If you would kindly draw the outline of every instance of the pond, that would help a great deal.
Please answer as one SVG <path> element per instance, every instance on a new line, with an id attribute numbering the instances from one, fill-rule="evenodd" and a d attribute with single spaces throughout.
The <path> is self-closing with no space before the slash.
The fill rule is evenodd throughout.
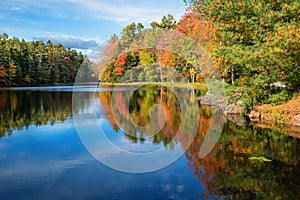
<path id="1" fill-rule="evenodd" d="M 300 140 L 283 134 L 278 130 L 262 129 L 246 123 L 237 125 L 226 119 L 220 110 L 199 105 L 195 98 L 201 92 L 155 86 L 103 88 L 86 86 L 78 87 L 65 86 L 61 87 L 10 88 L 0 90 L 0 199 L 177 199 L 300 199 Z M 208 134 L 217 136 L 214 140 L 206 141 Z M 206 153 L 201 154 L 201 147 L 208 146 Z"/>

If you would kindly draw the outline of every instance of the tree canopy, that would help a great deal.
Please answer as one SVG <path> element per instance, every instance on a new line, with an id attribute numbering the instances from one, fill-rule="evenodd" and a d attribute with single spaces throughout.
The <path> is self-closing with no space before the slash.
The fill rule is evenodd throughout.
<path id="1" fill-rule="evenodd" d="M 257 104 L 266 103 L 273 103 L 277 104 L 287 100 L 300 90 L 300 56 L 299 1 L 295 0 L 252 0 L 248 1 L 240 0 L 227 0 L 223 1 L 217 0 L 185 0 L 188 7 L 186 13 L 177 23 L 171 15 L 162 17 L 161 22 L 150 22 L 150 28 L 146 29 L 142 24 L 133 23 L 124 28 L 119 38 L 115 35 L 106 48 L 107 55 L 101 66 L 104 72 L 100 78 L 101 81 L 116 82 L 129 71 L 134 68 L 140 69 L 130 73 L 130 77 L 142 77 L 146 74 L 145 69 L 150 69 L 155 73 L 161 73 L 162 69 L 158 68 L 154 70 L 144 66 L 154 64 L 174 69 L 181 75 L 185 77 L 191 82 L 202 82 L 204 76 L 215 74 L 216 68 L 226 84 L 228 93 L 237 92 L 242 93 L 245 108 L 250 109 Z M 167 36 L 156 30 L 160 29 L 176 31 L 185 35 L 192 40 Z M 195 41 L 209 53 L 208 57 L 199 57 L 192 47 Z M 158 43 L 173 45 L 169 50 L 154 49 L 150 46 Z M 207 58 L 213 59 L 214 63 L 212 67 L 201 68 Z M 122 67 L 118 64 L 123 58 Z M 163 81 L 163 77 L 159 76 L 158 80 Z M 144 81 L 144 78 L 134 80 Z M 136 50 L 140 46 L 144 49 Z M 276 85 L 283 85 L 279 89 Z"/>
<path id="2" fill-rule="evenodd" d="M 212 24 L 218 43 L 212 48 L 212 56 L 223 71 L 227 82 L 244 88 L 245 95 L 247 92 L 251 97 L 252 104 L 264 102 L 273 96 L 277 92 L 271 90 L 270 85 L 276 82 L 282 82 L 289 88 L 294 91 L 299 90 L 300 86 L 300 48 L 299 9 L 300 5 L 298 0 L 276 0 L 278 1 L 264 0 L 248 1 L 238 0 L 234 1 L 230 0 L 208 0 L 200 1 L 193 1 L 193 6 L 207 19 L 211 20 Z"/>
<path id="3" fill-rule="evenodd" d="M 194 54 L 198 52 L 193 52 L 196 43 L 198 42 L 206 49 L 213 40 L 213 31 L 208 24 L 195 10 L 192 9 L 177 23 L 172 15 L 163 16 L 160 22 L 150 22 L 150 28 L 146 28 L 140 23 L 132 23 L 124 27 L 119 38 L 114 34 L 109 41 L 104 51 L 105 55 L 105 59 L 100 64 L 101 71 L 99 79 L 103 82 L 115 82 L 121 80 L 130 82 L 141 81 L 159 81 L 163 82 L 170 77 L 166 72 L 172 70 L 177 73 L 177 77 L 186 77 L 190 82 L 201 81 L 200 70 L 196 70 L 199 59 Z M 177 78 L 172 76 L 171 81 Z"/>
<path id="4" fill-rule="evenodd" d="M 83 54 L 73 49 L 68 49 L 60 44 L 53 44 L 50 40 L 45 44 L 41 41 L 26 42 L 24 39 L 20 40 L 15 37 L 10 38 L 6 33 L 0 34 L 0 86 L 26 85 L 24 86 L 36 85 L 69 84 L 74 83 L 76 75 L 80 67 L 86 67 L 88 71 L 90 79 L 93 79 L 93 76 L 96 77 L 92 70 L 93 63 Z M 81 66 L 84 62 L 87 66 Z"/>

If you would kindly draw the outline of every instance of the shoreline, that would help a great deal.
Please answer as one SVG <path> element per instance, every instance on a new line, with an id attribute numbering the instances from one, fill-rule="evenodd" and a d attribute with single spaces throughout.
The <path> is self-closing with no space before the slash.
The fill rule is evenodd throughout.
<path id="1" fill-rule="evenodd" d="M 229 120 L 238 125 L 242 125 L 247 120 L 256 126 L 265 128 L 276 129 L 282 129 L 285 134 L 295 137 L 300 137 L 300 96 L 294 98 L 286 103 L 275 106 L 267 104 L 261 105 L 256 107 L 248 113 L 244 114 L 244 109 L 240 100 L 241 94 L 235 94 L 231 96 L 227 96 L 223 99 L 217 99 L 212 95 L 207 93 L 203 96 L 198 97 L 200 104 L 210 107 L 218 107 L 222 109 L 225 116 Z M 84 83 L 81 85 L 88 85 L 108 87 L 137 86 L 145 85 L 173 87 L 194 89 L 201 90 L 205 92 L 207 91 L 206 83 L 183 83 L 161 82 L 143 82 L 121 83 L 99 82 L 91 82 L 89 83 Z M 21 85 L 1 86 L 0 90 L 6 89 L 17 88 L 25 88 L 63 86 L 77 86 L 73 83 L 69 83 L 67 84 L 53 84 L 47 85 L 47 84 L 24 86 L 26 85 Z M 229 104 L 227 103 L 229 98 L 235 98 L 235 103 Z"/>
<path id="2" fill-rule="evenodd" d="M 283 104 L 278 105 L 274 106 L 267 104 L 263 104 L 265 105 L 258 106 L 251 111 L 248 116 L 253 123 L 272 124 L 279 124 L 287 126 L 293 126 L 298 128 L 300 134 L 300 96 L 299 96 Z"/>
<path id="3" fill-rule="evenodd" d="M 74 83 L 67 83 L 65 84 L 45 84 L 29 85 L 10 85 L 0 86 L 0 89 L 11 88 L 22 88 L 37 87 L 44 87 L 59 86 L 74 86 Z"/>
<path id="4" fill-rule="evenodd" d="M 203 90 L 207 90 L 206 84 L 204 83 L 181 83 L 163 82 L 137 82 L 123 83 L 119 83 L 103 82 L 99 82 L 99 86 L 135 86 L 149 85 L 156 86 L 170 86 L 182 88 L 187 88 Z"/>
<path id="5" fill-rule="evenodd" d="M 222 109 L 225 116 L 229 120 L 238 125 L 242 125 L 247 121 L 252 124 L 259 127 L 281 129 L 284 134 L 291 136 L 300 138 L 300 96 L 286 103 L 277 106 L 273 106 L 266 104 L 258 106 L 248 113 L 245 113 L 242 103 L 240 100 L 241 94 L 237 93 L 230 96 L 225 96 L 224 99 L 215 99 L 215 97 L 207 92 L 205 95 L 197 97 L 200 103 L 205 106 L 212 107 L 218 107 Z M 171 86 L 198 89 L 207 90 L 205 83 L 188 84 L 186 83 L 170 83 L 144 82 L 122 83 L 99 83 L 100 86 L 123 86 L 146 85 L 151 85 L 158 86 L 156 85 Z M 287 104 L 289 105 L 288 107 L 293 109 L 293 113 L 287 110 Z M 233 99 L 235 103 L 228 103 L 228 99 Z M 256 115 L 252 116 L 254 111 L 261 113 Z M 273 113 L 279 113 L 273 117 Z M 272 112 L 268 111 L 271 110 L 265 108 L 271 108 Z M 272 117 L 268 117 L 270 114 Z"/>
<path id="6" fill-rule="evenodd" d="M 279 105 L 273 106 L 268 104 L 264 104 L 256 107 L 251 111 L 249 113 L 245 113 L 243 103 L 240 99 L 242 95 L 238 93 L 231 96 L 227 96 L 222 99 L 217 98 L 217 96 L 207 93 L 207 94 L 198 98 L 201 104 L 211 107 L 217 107 L 223 110 L 225 117 L 229 120 L 238 125 L 242 125 L 246 120 L 255 125 L 259 127 L 274 129 L 278 129 L 282 130 L 284 134 L 291 136 L 300 138 L 300 96 L 296 97 L 289 101 L 285 103 Z M 234 100 L 233 103 L 228 103 L 229 99 Z"/>

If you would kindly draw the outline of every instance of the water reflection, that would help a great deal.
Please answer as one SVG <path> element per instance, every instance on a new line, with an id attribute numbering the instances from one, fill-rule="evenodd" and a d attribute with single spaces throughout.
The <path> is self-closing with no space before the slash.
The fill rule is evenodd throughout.
<path id="1" fill-rule="evenodd" d="M 54 91 L 43 89 L 42 91 L 35 89 L 26 90 L 22 89 L 23 90 L 0 90 L 0 125 L 0 137 L 6 135 L 12 135 L 13 130 L 17 130 L 28 129 L 29 126 L 33 124 L 36 126 L 42 126 L 48 124 L 48 123 L 52 125 L 58 121 L 62 122 L 72 115 L 72 90 L 66 92 L 58 90 L 58 91 L 52 90 Z M 89 106 L 92 94 L 88 95 L 84 95 L 82 102 L 81 109 Z M 74 111 L 75 113 L 79 111 Z"/>
<path id="2" fill-rule="evenodd" d="M 234 199 L 292 199 L 300 196 L 299 187 L 299 160 L 299 140 L 287 137 L 278 132 L 276 133 L 265 129 L 261 129 L 246 125 L 241 127 L 237 127 L 231 123 L 227 123 L 219 142 L 209 156 L 201 159 L 197 156 L 201 139 L 194 142 L 186 153 L 186 157 L 189 161 L 191 167 L 198 179 L 204 183 L 210 194 L 216 194 L 222 196 L 230 196 Z M 271 159 L 273 162 L 265 162 L 248 160 L 252 156 L 262 156 Z"/>
<path id="3" fill-rule="evenodd" d="M 71 98 L 71 94 L 56 93 L 44 92 L 33 92 L 27 91 L 21 92 L 9 91 L 3 90 L 5 91 L 0 91 L 0 98 L 1 102 L 0 105 L 1 119 L 0 136 L 4 136 L 6 134 L 10 135 L 12 132 L 12 130 L 19 130 L 23 128 L 28 128 L 30 124 L 34 124 L 37 126 L 46 125 L 49 121 L 52 125 L 57 121 L 64 121 L 71 113 L 71 104 L 69 104 Z"/>
<path id="4" fill-rule="evenodd" d="M 208 192 L 202 197 L 207 199 L 212 196 L 216 195 L 220 197 L 229 197 L 233 199 L 287 199 L 300 197 L 299 174 L 299 168 L 300 154 L 299 149 L 300 141 L 282 134 L 280 131 L 276 132 L 268 129 L 263 129 L 247 124 L 240 126 L 227 122 L 217 144 L 209 155 L 202 159 L 199 156 L 199 152 L 204 140 L 210 126 L 216 127 L 220 126 L 221 121 L 211 121 L 212 114 L 217 115 L 220 119 L 225 118 L 219 110 L 201 106 L 200 111 L 198 132 L 195 138 L 191 137 L 188 132 L 181 132 L 176 139 L 180 146 L 184 147 L 192 141 L 185 154 L 189 166 L 196 176 L 205 186 Z M 137 91 L 131 100 L 130 108 L 131 118 L 138 124 L 144 125 L 149 123 L 149 108 L 155 103 L 161 103 L 165 110 L 167 118 L 166 124 L 160 132 L 153 137 L 153 144 L 161 142 L 172 149 L 173 144 L 172 139 L 177 132 L 180 121 L 183 120 L 177 105 L 175 104 L 176 100 L 168 91 L 160 88 L 154 89 Z M 106 114 L 108 120 L 117 132 L 120 128 L 113 114 L 113 108 L 117 108 L 120 114 L 129 108 L 122 104 L 127 95 L 123 92 L 117 94 L 118 104 L 114 104 L 114 99 L 112 99 L 112 91 L 107 91 L 99 94 L 98 98 Z M 141 134 L 137 136 L 125 135 L 129 140 L 135 143 L 144 141 L 146 133 L 135 130 L 130 130 Z M 268 158 L 273 162 L 265 162 L 249 160 L 251 156 L 260 156 Z"/>
<path id="5" fill-rule="evenodd" d="M 134 91 L 132 96 L 129 91 L 112 91 L 102 92 L 98 94 L 99 102 L 101 106 L 101 112 L 106 115 L 106 117 L 116 132 L 121 128 L 125 133 L 125 137 L 132 141 L 134 143 L 143 143 L 145 139 L 151 137 L 153 144 L 163 143 L 167 147 L 174 148 L 173 139 L 176 137 L 180 137 L 185 134 L 188 134 L 193 140 L 195 129 L 199 126 L 189 122 L 190 122 L 189 117 L 198 119 L 199 116 L 195 114 L 197 109 L 199 109 L 199 104 L 190 104 L 190 98 L 180 97 L 182 105 L 180 105 L 175 94 L 170 90 L 164 87 L 147 87 Z M 152 110 L 154 105 L 160 105 L 162 109 Z M 144 126 L 149 126 L 149 130 L 145 129 Z M 181 113 L 183 108 L 185 115 Z M 181 130 L 190 130 L 184 132 Z"/>
<path id="6" fill-rule="evenodd" d="M 113 96 L 111 89 L 94 93 L 82 93 L 82 107 L 72 112 L 72 93 L 55 91 L 22 91 L 0 90 L 0 104 L 1 122 L 0 131 L 1 137 L 12 134 L 14 130 L 27 129 L 32 124 L 37 126 L 36 130 L 41 132 L 42 128 L 61 123 L 65 125 L 68 118 L 84 109 L 89 109 L 96 101 L 100 106 L 99 117 L 106 119 L 110 126 L 110 134 L 124 138 L 134 144 L 144 145 L 147 140 L 153 145 L 161 144 L 172 153 L 175 147 L 187 149 L 181 162 L 186 162 L 189 169 L 193 172 L 195 177 L 204 185 L 205 190 L 194 188 L 200 186 L 194 183 L 185 186 L 186 191 L 192 188 L 199 191 L 199 198 L 207 199 L 211 198 L 246 199 L 300 199 L 300 165 L 299 139 L 286 136 L 279 131 L 278 132 L 260 128 L 247 124 L 238 126 L 230 122 L 226 123 L 219 141 L 210 154 L 204 158 L 199 158 L 199 151 L 210 126 L 220 126 L 220 122 L 211 120 L 212 114 L 217 115 L 225 120 L 220 110 L 199 106 L 200 116 L 193 116 L 192 109 L 189 115 L 181 115 L 181 109 L 174 94 L 165 88 L 158 87 L 142 88 L 134 93 L 130 100 L 129 108 L 123 103 L 127 97 L 126 90 L 121 90 Z M 128 120 L 132 119 L 136 124 L 143 126 L 150 123 L 149 108 L 158 102 L 165 110 L 166 122 L 161 130 L 153 136 L 135 127 L 125 127 Z M 197 117 L 199 121 L 196 137 L 191 137 L 190 132 L 181 132 L 176 136 L 180 124 L 187 117 Z M 177 174 L 171 174 L 175 177 L 181 173 L 186 173 L 186 164 L 181 166 L 177 161 L 173 167 L 178 167 Z M 261 156 L 272 160 L 272 162 L 264 162 L 248 159 L 252 156 Z M 104 174 L 97 170 L 99 180 L 103 177 L 116 178 L 106 170 Z M 133 134 L 124 133 L 123 136 L 119 134 L 122 126 Z M 78 146 L 74 145 L 64 152 L 73 152 Z M 113 112 L 119 112 L 121 118 L 115 119 Z M 9 169 L 17 171 L 21 168 L 12 165 Z M 86 172 L 91 171 L 86 164 L 78 163 L 84 166 Z M 172 186 L 162 185 L 163 190 L 168 190 Z M 130 116 L 121 114 L 127 110 L 130 112 Z M 1 152 L 13 150 L 2 147 Z M 169 172 L 161 171 L 158 175 L 162 176 Z M 131 197 L 128 193 L 126 197 L 134 199 L 134 193 Z M 160 120 L 161 113 L 157 113 L 156 117 Z M 143 175 L 144 180 L 152 175 Z M 95 172 L 98 165 L 92 165 Z M 179 185 L 178 191 L 182 190 L 183 186 Z M 157 191 L 148 191 L 154 193 L 161 189 L 156 187 Z M 92 185 L 97 185 L 97 178 Z M 78 174 L 83 172 L 76 168 Z M 189 130 L 188 124 L 185 124 L 187 130 Z M 127 181 L 122 176 L 123 183 Z M 117 200 L 122 198 L 115 195 Z M 52 155 L 53 160 L 57 155 Z M 9 176 L 4 180 L 9 181 Z M 65 159 L 63 163 L 69 163 Z M 86 179 L 85 184 L 90 183 Z M 103 186 L 107 182 L 101 182 Z M 6 159 L 0 157 L 1 161 Z M 132 182 L 138 185 L 140 183 Z M 59 134 L 63 134 L 62 130 Z M 40 177 L 44 177 L 44 173 Z"/>

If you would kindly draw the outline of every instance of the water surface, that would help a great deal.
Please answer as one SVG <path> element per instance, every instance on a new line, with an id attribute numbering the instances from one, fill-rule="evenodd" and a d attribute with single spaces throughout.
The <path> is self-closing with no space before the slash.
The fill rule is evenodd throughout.
<path id="1" fill-rule="evenodd" d="M 238 126 L 227 120 L 219 110 L 199 106 L 199 123 L 195 138 L 190 137 L 188 125 L 185 132 L 180 132 L 180 136 L 174 137 L 178 131 L 180 122 L 185 120 L 186 116 L 182 116 L 178 100 L 190 96 L 183 94 L 179 97 L 166 88 L 158 87 L 144 87 L 134 92 L 130 99 L 130 104 L 127 108 L 124 99 L 128 98 L 128 88 L 118 88 L 114 96 L 112 88 L 93 88 L 86 86 L 81 86 L 77 92 L 81 95 L 80 106 L 72 107 L 72 93 L 74 88 L 69 86 L 62 87 L 18 88 L 0 90 L 0 199 L 300 199 L 300 162 L 299 139 L 286 136 L 279 131 L 258 128 L 248 124 Z M 182 156 L 172 164 L 155 172 L 138 174 L 120 172 L 106 166 L 90 155 L 81 141 L 74 124 L 73 116 L 92 108 L 96 110 L 96 115 L 108 138 L 119 147 L 131 152 L 144 152 L 164 148 L 169 157 L 176 152 L 181 152 Z M 129 129 L 131 134 L 126 133 L 122 127 L 130 119 L 141 126 L 151 123 L 149 116 L 149 109 L 158 102 L 165 110 L 166 122 L 161 130 L 155 136 L 134 127 L 126 127 L 127 133 Z M 204 158 L 199 158 L 199 151 L 210 126 L 218 127 L 221 121 L 225 121 L 221 136 L 212 151 Z M 257 160 L 249 160 L 252 156 L 269 158 L 273 162 L 264 162 Z M 213 114 L 221 118 L 220 122 L 210 119 Z M 113 112 L 117 112 L 121 118 L 115 119 Z M 130 111 L 130 116 L 121 114 Z"/>

